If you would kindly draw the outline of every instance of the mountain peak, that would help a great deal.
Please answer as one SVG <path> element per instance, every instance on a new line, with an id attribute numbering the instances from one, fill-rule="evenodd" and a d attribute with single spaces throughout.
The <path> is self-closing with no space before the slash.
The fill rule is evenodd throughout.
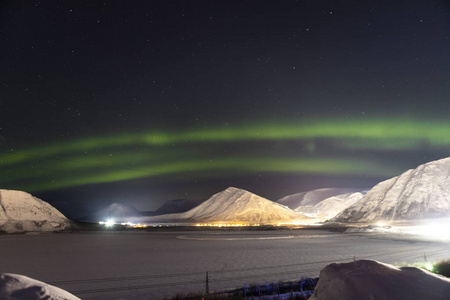
<path id="1" fill-rule="evenodd" d="M 21 191 L 0 189 L 0 231 L 13 232 L 38 231 L 53 231 L 62 230 L 70 226 L 70 221 L 60 212 L 48 203 L 31 195 L 31 194 Z"/>
<path id="2" fill-rule="evenodd" d="M 446 217 L 450 215 L 450 158 L 439 159 L 419 166 L 415 169 L 411 169 L 396 177 L 389 179 L 378 184 L 374 187 L 360 200 L 337 215 L 334 220 L 340 222 L 394 221 L 440 217 Z"/>
<path id="3" fill-rule="evenodd" d="M 164 219 L 169 219 L 188 222 L 211 222 L 215 223 L 222 222 L 236 222 L 248 224 L 273 224 L 281 222 L 288 222 L 299 218 L 301 216 L 284 206 L 242 189 L 231 187 L 216 194 L 198 206 L 184 213 L 179 214 L 165 215 L 157 217 L 153 220 Z"/>

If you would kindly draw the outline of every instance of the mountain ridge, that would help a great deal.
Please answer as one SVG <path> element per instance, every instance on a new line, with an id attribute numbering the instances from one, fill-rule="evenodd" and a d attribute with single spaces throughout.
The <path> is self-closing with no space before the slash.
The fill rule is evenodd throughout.
<path id="1" fill-rule="evenodd" d="M 337 215 L 333 220 L 339 222 L 367 222 L 379 220 L 380 221 L 393 221 L 445 217 L 450 216 L 450 157 L 435 161 L 429 162 L 412 169 L 406 171 L 400 175 L 381 182 L 375 186 L 361 199 Z"/>
<path id="2" fill-rule="evenodd" d="M 312 207 L 318 204 L 322 201 L 328 198 L 333 197 L 345 197 L 356 192 L 361 192 L 361 189 L 351 188 L 320 188 L 322 189 L 317 189 L 298 193 L 286 196 L 277 200 L 276 202 L 287 206 L 291 209 L 295 211 L 301 207 Z"/>

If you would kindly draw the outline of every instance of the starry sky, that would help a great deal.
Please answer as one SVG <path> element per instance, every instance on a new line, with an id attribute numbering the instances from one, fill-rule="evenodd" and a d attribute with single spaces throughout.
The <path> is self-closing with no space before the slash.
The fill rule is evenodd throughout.
<path id="1" fill-rule="evenodd" d="M 69 217 L 77 218 L 113 202 L 130 204 L 140 210 L 155 210 L 167 199 L 205 199 L 230 186 L 243 188 L 274 201 L 289 194 L 325 187 L 352 187 L 367 188 L 425 162 L 450 156 L 450 2 L 435 0 L 397 1 L 314 1 L 131 1 L 7 1 L 0 3 L 0 77 L 0 188 L 24 190 L 49 202 Z"/>

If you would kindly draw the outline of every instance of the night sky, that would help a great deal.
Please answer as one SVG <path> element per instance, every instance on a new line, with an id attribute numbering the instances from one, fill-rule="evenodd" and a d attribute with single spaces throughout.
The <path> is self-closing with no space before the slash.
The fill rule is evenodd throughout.
<path id="1" fill-rule="evenodd" d="M 0 8 L 0 85 L 0 188 L 24 190 L 47 201 L 70 217 L 77 218 L 113 202 L 130 204 L 140 210 L 155 210 L 167 199 L 205 199 L 231 185 L 273 200 L 290 194 L 323 187 L 354 187 L 367 188 L 425 162 L 450 156 L 450 1 L 417 0 L 413 1 L 318 1 L 314 0 L 292 1 L 21 1 L 1 1 Z"/>

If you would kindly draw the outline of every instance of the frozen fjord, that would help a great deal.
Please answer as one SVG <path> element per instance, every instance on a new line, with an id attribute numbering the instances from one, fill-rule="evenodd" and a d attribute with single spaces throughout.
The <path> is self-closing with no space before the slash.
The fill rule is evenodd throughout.
<path id="1" fill-rule="evenodd" d="M 0 235 L 0 252 L 2 272 L 22 274 L 60 287 L 83 299 L 160 299 L 180 293 L 205 291 L 205 273 L 209 271 L 209 287 L 211 291 L 241 286 L 246 283 L 297 279 L 303 276 L 317 277 L 321 269 L 331 262 L 347 262 L 355 259 L 372 259 L 387 263 L 415 262 L 427 260 L 432 261 L 450 257 L 449 243 L 437 242 L 409 241 L 374 238 L 363 235 L 352 235 L 320 230 L 294 230 L 291 237 L 288 230 L 266 231 L 222 231 L 112 232 L 73 233 L 26 235 Z"/>

